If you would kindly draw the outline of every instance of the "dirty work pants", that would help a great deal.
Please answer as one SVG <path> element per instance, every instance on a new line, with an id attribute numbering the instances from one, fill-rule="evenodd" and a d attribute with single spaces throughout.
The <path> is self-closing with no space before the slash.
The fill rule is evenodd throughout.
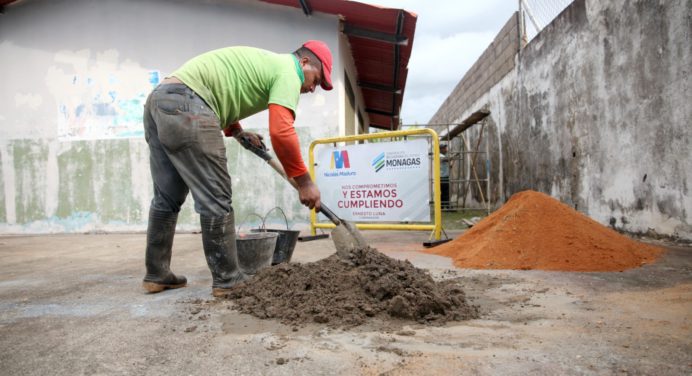
<path id="1" fill-rule="evenodd" d="M 164 84 L 158 86 L 149 96 L 145 105 L 144 114 L 145 138 L 150 148 L 150 166 L 154 187 L 154 197 L 151 204 L 152 209 L 165 212 L 179 212 L 188 192 L 192 193 L 196 212 L 206 217 L 219 217 L 232 213 L 231 200 L 231 181 L 227 168 L 226 151 L 218 117 L 200 97 L 184 84 Z"/>

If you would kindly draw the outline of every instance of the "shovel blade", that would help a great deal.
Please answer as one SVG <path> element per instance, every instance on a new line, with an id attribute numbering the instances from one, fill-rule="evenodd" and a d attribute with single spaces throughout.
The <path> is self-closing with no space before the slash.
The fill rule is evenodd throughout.
<path id="1" fill-rule="evenodd" d="M 332 237 L 337 253 L 340 258 L 348 259 L 349 254 L 356 249 L 363 249 L 368 247 L 369 245 L 355 225 L 347 221 L 342 220 L 340 224 L 335 227 L 332 231 Z"/>

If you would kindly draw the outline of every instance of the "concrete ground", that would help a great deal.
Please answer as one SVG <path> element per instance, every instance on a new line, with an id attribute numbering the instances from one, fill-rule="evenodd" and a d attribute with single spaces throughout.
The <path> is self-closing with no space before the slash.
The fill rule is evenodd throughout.
<path id="1" fill-rule="evenodd" d="M 667 253 L 655 264 L 620 273 L 573 273 L 561 272 L 455 269 L 447 258 L 420 253 L 428 233 L 371 231 L 364 234 L 373 246 L 392 257 L 409 260 L 418 267 L 428 269 L 436 279 L 457 278 L 474 304 L 480 307 L 481 319 L 435 327 L 400 322 L 372 324 L 349 330 L 334 330 L 316 324 L 295 328 L 237 313 L 230 302 L 210 298 L 211 279 L 205 263 L 199 234 L 177 234 L 174 247 L 173 270 L 189 277 L 189 287 L 153 295 L 145 294 L 140 287 L 143 271 L 144 234 L 25 236 L 0 236 L 0 375 L 256 375 L 541 375 L 627 375 L 692 375 L 692 248 L 669 247 Z M 293 262 L 312 262 L 335 252 L 330 239 L 297 244 Z"/>

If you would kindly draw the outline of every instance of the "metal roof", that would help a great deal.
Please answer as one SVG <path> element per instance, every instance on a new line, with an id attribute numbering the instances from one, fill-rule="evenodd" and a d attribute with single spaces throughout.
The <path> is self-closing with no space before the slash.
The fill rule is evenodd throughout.
<path id="1" fill-rule="evenodd" d="M 408 70 L 408 64 L 411 54 L 417 18 L 417 14 L 401 9 L 386 8 L 347 0 L 261 0 L 265 2 L 299 8 L 307 15 L 316 12 L 338 15 L 342 20 L 342 31 L 348 38 L 357 72 L 357 84 L 363 95 L 365 106 L 364 111 L 368 113 L 371 127 L 389 130 L 397 130 Z"/>
<path id="2" fill-rule="evenodd" d="M 342 32 L 347 36 L 357 71 L 357 84 L 363 96 L 365 108 L 370 120 L 369 127 L 390 130 L 397 130 L 408 70 L 408 64 L 411 54 L 417 18 L 417 14 L 401 9 L 388 8 L 347 0 L 260 0 L 268 3 L 298 8 L 307 16 L 315 12 L 337 15 L 342 21 Z M 16 2 L 18 0 L 0 0 L 0 7 Z"/>

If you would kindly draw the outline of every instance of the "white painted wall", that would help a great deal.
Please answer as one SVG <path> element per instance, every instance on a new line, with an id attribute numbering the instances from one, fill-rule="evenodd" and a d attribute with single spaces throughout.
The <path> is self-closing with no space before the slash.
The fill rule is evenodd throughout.
<path id="1" fill-rule="evenodd" d="M 315 14 L 307 18 L 300 9 L 249 1 L 218 2 L 141 0 L 63 0 L 49 1 L 25 0 L 9 6 L 0 21 L 0 98 L 0 173 L 0 233 L 44 233 L 98 231 L 140 231 L 146 228 L 147 212 L 152 193 L 147 146 L 143 138 L 100 139 L 98 134 L 62 138 L 59 127 L 76 122 L 61 113 L 61 108 L 92 102 L 97 95 L 106 96 L 113 90 L 118 97 L 132 99 L 128 105 L 137 107 L 151 88 L 149 78 L 152 72 L 160 72 L 161 79 L 198 53 L 232 45 L 248 45 L 289 54 L 308 39 L 322 39 L 329 45 L 334 55 L 333 72 L 344 72 L 344 51 L 338 36 L 338 18 L 332 15 Z M 237 222 L 253 213 L 264 214 L 277 205 L 283 208 L 292 224 L 303 226 L 308 220 L 308 211 L 301 206 L 294 191 L 256 157 L 229 140 L 227 144 Z M 338 135 L 342 114 L 343 74 L 333 74 L 335 90 L 301 96 L 296 125 L 306 161 L 309 142 L 316 138 Z M 179 229 L 198 229 L 198 219 L 189 197 L 179 221 Z M 268 135 L 266 111 L 243 121 L 244 127 Z M 125 111 L 117 121 L 142 121 L 127 118 L 138 111 Z M 105 118 L 85 117 L 92 122 Z"/>

